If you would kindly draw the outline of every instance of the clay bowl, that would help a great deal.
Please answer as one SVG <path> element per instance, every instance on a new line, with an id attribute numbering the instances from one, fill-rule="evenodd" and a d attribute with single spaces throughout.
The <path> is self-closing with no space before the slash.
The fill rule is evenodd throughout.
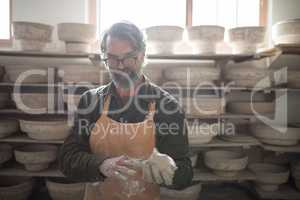
<path id="1" fill-rule="evenodd" d="M 28 145 L 16 148 L 14 152 L 17 163 L 18 162 L 25 165 L 26 170 L 31 171 L 41 171 L 48 168 L 49 164 L 54 161 L 56 160 L 57 152 L 58 148 L 56 146 L 52 145 L 44 145 L 36 144 L 34 145 Z"/>
<path id="2" fill-rule="evenodd" d="M 286 168 L 282 166 L 272 164 L 260 163 L 255 163 L 248 166 L 249 170 L 250 170 L 255 174 L 257 179 L 255 181 L 256 187 L 257 187 L 265 191 L 274 191 L 278 190 L 279 185 L 287 182 L 289 177 L 289 170 Z"/>
<path id="3" fill-rule="evenodd" d="M 273 102 L 233 102 L 228 102 L 227 104 L 227 108 L 228 112 L 235 114 L 254 114 L 254 111 L 260 114 L 273 114 L 275 111 L 275 103 Z M 253 111 L 252 109 L 253 107 Z"/>
<path id="4" fill-rule="evenodd" d="M 206 125 L 197 124 L 189 123 L 188 126 L 188 136 L 189 144 L 192 145 L 197 145 L 209 143 L 214 137 L 218 135 L 219 131 L 219 126 L 217 123 Z"/>
<path id="5" fill-rule="evenodd" d="M 0 120 L 0 138 L 4 138 L 9 136 L 13 134 L 14 133 L 16 133 L 19 129 L 19 124 L 17 120 Z"/>
<path id="6" fill-rule="evenodd" d="M 7 144 L 0 144 L 0 169 L 3 164 L 11 159 L 13 155 L 13 151 L 11 146 Z"/>
<path id="7" fill-rule="evenodd" d="M 185 199 L 192 200 L 197 200 L 201 191 L 202 187 L 202 185 L 198 183 L 198 184 L 193 185 L 182 190 L 173 190 L 162 187 L 160 189 L 160 199 L 163 200 L 187 200 Z"/>
<path id="8" fill-rule="evenodd" d="M 59 39 L 68 43 L 68 42 L 77 43 L 92 43 L 96 41 L 96 28 L 95 26 L 91 24 L 75 23 L 61 23 L 57 25 L 58 37 Z"/>
<path id="9" fill-rule="evenodd" d="M 153 26 L 145 29 L 147 40 L 147 41 L 152 42 L 152 41 L 165 42 L 178 42 L 182 40 L 184 28 L 177 26 Z"/>
<path id="10" fill-rule="evenodd" d="M 40 121 L 30 121 L 20 120 L 20 124 L 21 130 L 27 134 L 30 138 L 37 140 L 64 140 L 70 133 L 67 121 L 63 120 Z"/>
<path id="11" fill-rule="evenodd" d="M 258 27 L 252 26 L 254 27 L 240 27 L 234 28 L 229 30 L 229 39 L 232 45 L 233 49 L 233 53 L 255 53 L 257 50 L 260 44 L 261 44 L 265 41 L 266 29 L 267 28 L 263 27 L 257 26 Z"/>
<path id="12" fill-rule="evenodd" d="M 181 86 L 202 86 L 206 84 L 207 85 L 214 85 L 214 81 L 215 81 L 219 80 L 220 76 L 220 70 L 219 68 L 207 66 L 207 67 L 203 66 L 191 67 L 179 66 L 175 66 L 171 68 L 169 68 L 164 70 L 164 76 L 168 81 L 173 82 Z"/>
<path id="13" fill-rule="evenodd" d="M 35 83 L 47 83 L 48 81 L 48 76 L 47 69 L 45 68 L 38 68 L 33 66 L 23 65 L 8 65 L 4 67 L 8 76 L 9 81 L 15 83 L 18 79 L 18 83 L 30 83 L 28 84 Z"/>
<path id="14" fill-rule="evenodd" d="M 69 53 L 90 53 L 92 51 L 92 47 L 91 44 L 87 43 L 71 42 L 66 42 L 65 47 L 66 52 Z"/>
<path id="15" fill-rule="evenodd" d="M 49 97 L 47 93 L 20 93 L 22 94 L 17 93 L 15 94 L 13 94 L 12 97 L 18 109 L 23 111 L 27 113 L 37 113 L 35 114 L 45 113 L 49 110 L 48 107 L 48 99 L 51 98 L 53 98 L 52 94 L 49 94 Z M 56 104 L 52 106 L 54 107 L 57 105 Z M 55 100 L 55 95 L 54 97 L 54 102 Z"/>
<path id="16" fill-rule="evenodd" d="M 224 113 L 224 107 L 225 107 L 224 103 L 221 98 L 215 97 L 192 98 L 191 98 L 188 97 L 186 98 L 181 99 L 182 106 L 187 114 L 195 116 L 200 116 L 215 115 Z"/>
<path id="17" fill-rule="evenodd" d="M 290 19 L 288 20 L 283 21 L 276 23 L 278 24 L 273 25 L 272 30 L 272 38 L 275 44 L 275 45 L 282 44 L 299 44 L 300 42 L 300 19 Z"/>
<path id="18" fill-rule="evenodd" d="M 48 191 L 50 195 L 53 200 L 82 200 L 84 197 L 85 187 L 85 183 L 75 183 L 68 180 L 64 178 L 50 178 L 52 179 L 47 179 L 46 184 Z"/>
<path id="19" fill-rule="evenodd" d="M 187 29 L 188 38 L 191 43 L 193 49 L 193 53 L 216 53 L 218 43 L 223 41 L 224 40 L 224 36 L 225 28 L 220 26 L 209 26 L 202 25 L 204 26 L 194 26 Z"/>
<path id="20" fill-rule="evenodd" d="M 300 128 L 296 128 L 288 127 L 286 131 L 282 133 L 278 130 L 274 129 L 275 128 L 283 128 L 281 129 L 285 128 L 277 125 L 273 125 L 274 128 L 264 124 L 258 124 L 260 123 L 256 124 L 252 124 L 250 127 L 251 131 L 254 135 L 256 137 L 262 142 L 268 144 L 272 145 L 287 146 L 292 146 L 297 144 L 300 137 L 299 132 Z"/>
<path id="21" fill-rule="evenodd" d="M 2 108 L 6 108 L 4 107 L 8 104 L 9 98 L 9 94 L 7 93 L 0 93 L 0 110 Z"/>
<path id="22" fill-rule="evenodd" d="M 106 84 L 109 80 L 109 73 L 104 67 L 104 66 L 99 67 L 89 66 L 80 65 L 76 65 L 70 66 L 66 65 L 64 66 L 59 66 L 58 75 L 61 79 L 62 79 L 63 83 L 72 84 L 96 84 L 101 85 Z"/>
<path id="23" fill-rule="evenodd" d="M 16 177 L 8 176 L 4 176 L 0 178 L 0 199 L 5 200 L 26 200 L 31 195 L 34 184 L 34 182 L 32 178 L 24 177 Z"/>
<path id="24" fill-rule="evenodd" d="M 239 171 L 241 171 L 246 168 L 246 167 L 248 163 L 248 157 L 246 156 L 242 153 L 241 152 L 225 151 L 215 150 L 217 151 L 209 151 L 204 154 L 204 161 L 207 167 L 213 170 L 214 173 L 219 176 L 230 177 L 236 176 L 237 175 Z"/>
<path id="25" fill-rule="evenodd" d="M 22 40 L 35 41 L 50 42 L 52 37 L 53 26 L 39 23 L 28 22 L 22 21 L 14 21 L 16 22 L 12 22 L 13 33 L 14 39 Z"/>

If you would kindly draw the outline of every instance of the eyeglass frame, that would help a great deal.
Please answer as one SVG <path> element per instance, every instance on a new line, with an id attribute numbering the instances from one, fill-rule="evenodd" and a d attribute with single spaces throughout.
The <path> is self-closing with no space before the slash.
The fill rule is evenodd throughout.
<path id="1" fill-rule="evenodd" d="M 111 68 L 117 68 L 120 64 L 121 62 L 123 66 L 127 67 L 131 67 L 132 66 L 128 66 L 124 65 L 124 60 L 128 59 L 129 58 L 133 58 L 135 61 L 135 65 L 138 58 L 138 55 L 137 54 L 141 51 L 135 50 L 132 51 L 126 54 L 121 58 L 115 55 L 104 53 L 103 56 L 102 60 L 105 64 L 107 66 Z M 113 59 L 118 62 L 117 65 L 112 67 L 108 65 L 108 59 Z M 112 58 L 108 58 L 109 54 Z"/>

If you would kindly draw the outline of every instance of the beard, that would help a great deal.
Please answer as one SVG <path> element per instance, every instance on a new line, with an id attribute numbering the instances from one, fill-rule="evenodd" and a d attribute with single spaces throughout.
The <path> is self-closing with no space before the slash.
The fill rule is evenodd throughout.
<path id="1" fill-rule="evenodd" d="M 125 70 L 116 70 L 110 71 L 110 75 L 113 82 L 116 86 L 124 89 L 128 89 L 134 86 L 136 82 L 140 79 L 141 75 L 141 70 L 137 71 L 129 70 L 127 69 L 123 69 Z"/>

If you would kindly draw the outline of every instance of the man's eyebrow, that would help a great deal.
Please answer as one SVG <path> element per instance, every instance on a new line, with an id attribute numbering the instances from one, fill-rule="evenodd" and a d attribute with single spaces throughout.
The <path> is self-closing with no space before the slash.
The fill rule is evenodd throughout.
<path id="1" fill-rule="evenodd" d="M 130 52 L 120 55 L 122 56 L 109 53 L 106 53 L 107 56 L 109 56 L 117 58 L 122 58 L 127 57 L 133 55 L 134 55 L 138 52 L 135 50 Z"/>

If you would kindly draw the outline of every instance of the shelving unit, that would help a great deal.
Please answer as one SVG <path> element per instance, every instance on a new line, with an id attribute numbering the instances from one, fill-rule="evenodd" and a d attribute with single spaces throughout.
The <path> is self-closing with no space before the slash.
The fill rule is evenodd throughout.
<path id="1" fill-rule="evenodd" d="M 193 181 L 197 181 L 205 183 L 212 182 L 238 182 L 247 181 L 251 181 L 256 179 L 256 176 L 248 170 L 242 171 L 236 176 L 232 177 L 223 177 L 215 175 L 214 173 L 207 169 L 203 168 L 204 169 L 195 169 L 194 172 L 194 176 Z"/>
<path id="2" fill-rule="evenodd" d="M 99 66 L 101 61 L 99 53 L 87 54 L 71 54 L 51 52 L 38 52 L 40 53 L 5 50 L 0 50 L 0 65 L 16 65 L 20 64 L 24 65 L 29 64 L 36 65 L 42 67 L 54 67 L 62 65 L 82 65 Z M 300 47 L 291 47 L 277 46 L 276 48 L 264 50 L 256 54 L 227 54 L 205 55 L 148 55 L 146 58 L 156 60 L 214 60 L 217 67 L 223 68 L 230 62 L 240 62 L 263 59 L 268 59 L 269 63 L 273 63 L 282 55 L 289 54 L 300 55 Z M 14 87 L 20 87 L 22 92 L 42 93 L 47 92 L 50 87 L 50 91 L 63 91 L 66 95 L 69 91 L 73 91 L 79 95 L 89 89 L 98 85 L 79 85 L 58 83 L 40 84 L 29 84 L 17 85 L 13 83 L 0 83 L 0 91 L 13 92 Z M 224 141 L 219 138 L 214 138 L 210 143 L 199 145 L 190 145 L 191 150 L 196 152 L 202 149 L 224 147 L 237 147 L 250 148 L 253 146 L 259 146 L 266 150 L 281 152 L 300 152 L 300 146 L 288 147 L 279 147 L 262 144 L 257 140 L 247 143 L 240 143 Z M 256 179 L 255 175 L 249 171 L 245 170 L 235 177 L 220 177 L 214 174 L 209 169 L 195 169 L 194 174 L 194 181 L 206 183 L 219 182 L 235 182 L 252 181 Z M 188 93 L 192 93 L 196 90 L 200 94 L 212 94 L 216 92 L 224 95 L 233 91 L 251 91 L 253 88 L 229 86 L 219 84 L 217 87 L 187 87 L 179 88 L 166 86 L 162 87 L 173 95 L 179 92 Z M 21 119 L 42 120 L 55 118 L 56 119 L 67 119 L 72 114 L 65 110 L 58 113 L 36 114 L 28 114 L 15 109 L 2 109 L 0 112 L 0 119 L 6 118 Z M 17 164 L 12 167 L 0 169 L 0 175 L 11 176 L 25 176 L 48 177 L 63 177 L 63 175 L 58 169 L 57 165 L 53 165 L 48 169 L 41 172 L 29 172 L 25 170 L 23 166 Z M 246 119 L 251 121 L 257 118 L 253 115 L 246 115 L 225 113 L 220 115 L 210 115 L 206 116 L 186 115 L 186 118 L 190 120 L 216 120 L 220 122 L 224 120 Z M 256 191 L 261 198 L 284 199 L 299 199 L 299 193 L 292 188 L 286 188 L 272 194 L 260 191 Z M 47 143 L 60 145 L 64 141 L 39 141 L 31 139 L 24 135 L 19 134 L 5 138 L 0 139 L 0 143 Z M 267 88 L 258 88 L 266 93 L 274 91 L 288 90 L 294 92 L 300 92 L 300 89 L 290 89 L 282 86 Z"/>

